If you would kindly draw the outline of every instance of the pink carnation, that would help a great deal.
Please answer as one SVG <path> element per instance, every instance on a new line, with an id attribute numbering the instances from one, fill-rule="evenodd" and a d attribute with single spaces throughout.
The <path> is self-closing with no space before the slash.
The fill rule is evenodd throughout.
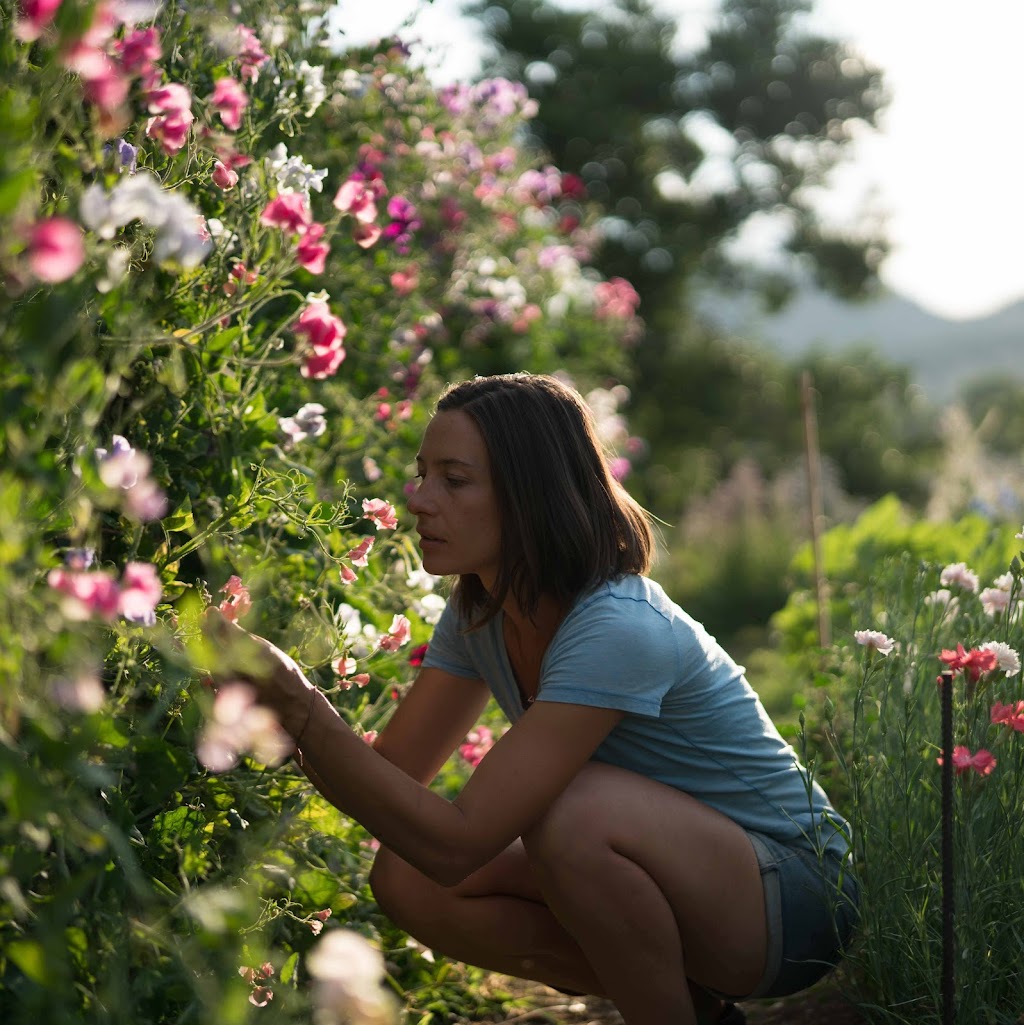
<path id="1" fill-rule="evenodd" d="M 995 758 L 987 749 L 979 749 L 976 753 L 972 754 L 967 746 L 959 745 L 954 747 L 952 756 L 953 764 L 956 774 L 960 775 L 972 769 L 980 775 L 985 776 L 990 775 L 998 762 Z M 943 765 L 943 758 L 941 754 L 937 759 L 939 765 Z"/>

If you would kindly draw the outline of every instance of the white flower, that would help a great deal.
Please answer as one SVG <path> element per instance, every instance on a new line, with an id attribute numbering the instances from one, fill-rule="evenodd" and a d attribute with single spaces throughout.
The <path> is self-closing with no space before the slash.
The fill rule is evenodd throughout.
<path id="1" fill-rule="evenodd" d="M 940 583 L 944 586 L 955 585 L 977 594 L 979 583 L 977 575 L 962 562 L 947 565 L 940 573 Z"/>
<path id="2" fill-rule="evenodd" d="M 306 403 L 291 417 L 278 418 L 279 427 L 288 436 L 286 447 L 290 449 L 293 445 L 306 439 L 319 437 L 325 433 L 327 425 L 324 415 L 325 407 L 318 403 Z"/>
<path id="3" fill-rule="evenodd" d="M 97 291 L 104 294 L 110 291 L 124 280 L 128 272 L 131 256 L 130 250 L 125 246 L 118 245 L 111 248 L 107 255 L 105 269 L 96 282 Z"/>
<path id="4" fill-rule="evenodd" d="M 324 934 L 306 958 L 306 967 L 315 981 L 313 990 L 314 1018 L 316 1025 L 341 1025 L 348 1022 L 357 1025 L 390 1025 L 397 1020 L 397 1007 L 392 997 L 382 986 L 385 970 L 383 956 L 368 941 L 355 932 L 344 929 L 332 929 Z"/>
<path id="5" fill-rule="evenodd" d="M 868 630 L 859 630 L 854 632 L 854 638 L 858 644 L 865 646 L 870 650 L 874 650 L 883 656 L 887 656 L 893 649 L 895 641 L 880 631 Z"/>
<path id="6" fill-rule="evenodd" d="M 432 591 L 436 583 L 439 578 L 429 573 L 420 564 L 407 573 L 406 580 L 406 585 L 411 589 L 428 591 Z"/>
<path id="7" fill-rule="evenodd" d="M 433 593 L 429 593 L 421 598 L 412 600 L 412 607 L 424 622 L 434 626 L 438 622 L 447 602 L 441 596 Z"/>
<path id="8" fill-rule="evenodd" d="M 991 641 L 979 645 L 980 650 L 991 651 L 996 655 L 997 667 L 1003 671 L 1007 677 L 1016 675 L 1021 669 L 1021 660 L 1019 654 L 1005 642 Z"/>
<path id="9" fill-rule="evenodd" d="M 213 242 L 226 253 L 233 251 L 238 241 L 238 235 L 230 231 L 219 218 L 211 217 L 207 219 L 207 226 Z"/>
<path id="10" fill-rule="evenodd" d="M 299 76 L 299 81 L 303 88 L 303 100 L 306 105 L 305 116 L 312 117 L 316 110 L 326 97 L 326 88 L 323 80 L 324 66 L 311 66 L 307 61 L 301 60 L 295 69 Z"/>
<path id="11" fill-rule="evenodd" d="M 1015 534 L 1015 539 L 1024 541 L 1024 527 L 1023 525 L 1020 533 Z"/>
<path id="12" fill-rule="evenodd" d="M 994 616 L 1008 609 L 1010 601 L 1010 592 L 997 587 L 991 587 L 983 589 L 979 595 L 984 611 L 990 616 Z"/>
<path id="13" fill-rule="evenodd" d="M 310 189 L 322 192 L 324 180 L 329 172 L 327 168 L 316 170 L 298 155 L 289 157 L 285 144 L 279 143 L 265 159 L 266 170 L 275 178 L 279 193 L 302 193 L 308 198 Z"/>

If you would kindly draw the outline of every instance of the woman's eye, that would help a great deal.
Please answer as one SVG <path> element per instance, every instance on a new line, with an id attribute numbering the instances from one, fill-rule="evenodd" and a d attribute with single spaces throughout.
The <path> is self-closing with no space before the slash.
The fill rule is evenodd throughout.
<path id="1" fill-rule="evenodd" d="M 453 488 L 461 487 L 467 483 L 465 480 L 456 478 L 448 477 L 446 480 L 449 486 Z"/>

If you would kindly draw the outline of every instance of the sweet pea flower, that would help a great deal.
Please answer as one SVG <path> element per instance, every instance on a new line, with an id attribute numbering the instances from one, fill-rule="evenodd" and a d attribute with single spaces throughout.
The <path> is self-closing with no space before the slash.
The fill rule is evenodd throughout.
<path id="1" fill-rule="evenodd" d="M 237 184 L 239 177 L 237 172 L 220 161 L 216 160 L 214 165 L 214 169 L 211 178 L 213 184 L 222 190 L 227 191 L 231 189 Z"/>
<path id="2" fill-rule="evenodd" d="M 305 338 L 312 351 L 306 357 L 301 372 L 302 376 L 319 380 L 332 375 L 347 355 L 342 343 L 348 330 L 341 319 L 332 314 L 325 301 L 315 300 L 310 302 L 300 315 L 293 330 L 296 335 Z"/>
<path id="3" fill-rule="evenodd" d="M 394 653 L 411 638 L 411 624 L 407 617 L 400 614 L 396 614 L 388 631 L 380 640 L 380 649 Z"/>
<path id="4" fill-rule="evenodd" d="M 480 762 L 493 745 L 495 741 L 492 731 L 487 726 L 478 726 L 469 732 L 459 750 L 460 756 L 474 768 L 478 766 Z"/>
<path id="5" fill-rule="evenodd" d="M 62 569 L 53 569 L 48 575 L 48 585 L 64 596 L 63 610 L 68 619 L 82 621 L 97 617 L 110 622 L 115 618 L 119 610 L 119 587 L 114 578 L 104 571 L 93 571 L 79 572 Z"/>
<path id="6" fill-rule="evenodd" d="M 84 262 L 85 252 L 82 229 L 74 222 L 64 217 L 51 217 L 34 223 L 28 234 L 27 258 L 30 270 L 37 279 L 49 284 L 60 283 L 72 277 Z"/>
<path id="7" fill-rule="evenodd" d="M 346 929 L 332 929 L 324 933 L 306 958 L 306 967 L 313 979 L 312 1000 L 314 1007 L 314 1023 L 325 1025 L 344 1021 L 359 1022 L 368 1025 L 385 1025 L 395 1020 L 396 1010 L 394 999 L 381 984 L 386 972 L 382 955 L 362 935 Z"/>
<path id="8" fill-rule="evenodd" d="M 99 477 L 108 488 L 128 489 L 135 485 L 139 479 L 147 474 L 150 467 L 149 457 L 134 449 L 125 437 L 115 433 L 112 437 L 110 450 L 98 446 L 94 451 L 98 464 Z"/>
<path id="9" fill-rule="evenodd" d="M 249 99 L 243 86 L 236 80 L 230 77 L 224 77 L 216 80 L 214 84 L 214 90 L 210 98 L 211 106 L 218 112 L 225 127 L 236 132 L 241 126 L 242 113 L 249 103 Z"/>
<path id="10" fill-rule="evenodd" d="M 162 594 L 162 586 L 156 568 L 152 564 L 139 562 L 129 562 L 125 567 L 122 575 L 118 606 L 120 612 L 126 620 L 152 626 L 156 621 L 155 608 Z"/>
<path id="11" fill-rule="evenodd" d="M 88 671 L 74 678 L 59 678 L 52 681 L 49 688 L 51 697 L 55 704 L 70 711 L 89 714 L 99 711 L 102 707 L 106 696 L 100 677 L 93 671 Z"/>
<path id="12" fill-rule="evenodd" d="M 994 653 L 996 660 L 996 668 L 1003 671 L 1006 677 L 1017 675 L 1021 669 L 1021 658 L 1017 651 L 1004 642 L 990 641 L 979 645 L 979 650 Z"/>
<path id="13" fill-rule="evenodd" d="M 398 524 L 397 516 L 394 506 L 385 500 L 381 499 L 365 499 L 362 503 L 364 518 L 368 519 L 375 524 L 376 529 L 395 529 Z"/>
<path id="14" fill-rule="evenodd" d="M 880 631 L 870 630 L 859 630 L 854 632 L 854 638 L 857 643 L 866 647 L 871 651 L 876 651 L 883 656 L 887 656 L 894 649 L 895 641 Z"/>
<path id="15" fill-rule="evenodd" d="M 278 418 L 278 426 L 287 437 L 285 447 L 289 450 L 296 444 L 306 439 L 319 437 L 325 433 L 327 425 L 324 415 L 325 407 L 318 403 L 306 403 L 291 417 Z"/>
<path id="16" fill-rule="evenodd" d="M 241 67 L 241 77 L 246 81 L 254 82 L 258 80 L 260 67 L 269 60 L 255 32 L 247 27 L 239 24 L 236 29 L 235 52 Z"/>
<path id="17" fill-rule="evenodd" d="M 219 591 L 227 596 L 218 604 L 218 610 L 229 622 L 235 622 L 251 609 L 252 603 L 249 590 L 242 582 L 240 577 L 236 575 L 231 575 L 226 583 Z"/>
<path id="18" fill-rule="evenodd" d="M 368 555 L 375 542 L 374 536 L 366 536 L 361 543 L 348 552 L 346 557 L 351 561 L 353 565 L 358 566 L 362 568 L 368 566 Z"/>
<path id="19" fill-rule="evenodd" d="M 373 246 L 381 238 L 382 230 L 379 225 L 373 224 L 361 224 L 354 229 L 352 235 L 353 239 L 360 248 L 367 249 Z"/>
<path id="20" fill-rule="evenodd" d="M 363 224 L 368 224 L 376 219 L 377 213 L 374 194 L 364 181 L 353 178 L 349 178 L 339 189 L 333 201 L 333 205 L 341 212 L 351 214 L 355 219 Z"/>
<path id="21" fill-rule="evenodd" d="M 147 136 L 156 139 L 167 154 L 172 155 L 178 152 L 184 145 L 194 116 L 191 110 L 191 94 L 187 87 L 179 83 L 170 83 L 150 90 L 146 96 L 150 113 L 156 115 L 147 122 L 146 131 Z"/>
<path id="22" fill-rule="evenodd" d="M 342 656 L 335 660 L 332 664 L 332 668 L 339 677 L 348 677 L 355 673 L 357 666 L 357 662 L 354 658 Z"/>
<path id="23" fill-rule="evenodd" d="M 214 701 L 211 718 L 204 727 L 197 744 L 197 757 L 209 771 L 218 772 L 226 771 L 236 766 L 242 753 L 250 751 L 258 762 L 271 766 L 279 765 L 293 751 L 294 743 L 280 726 L 270 710 L 256 703 L 256 691 L 246 683 L 226 683 L 218 692 Z"/>
<path id="24" fill-rule="evenodd" d="M 138 77 L 148 76 L 153 70 L 154 64 L 161 56 L 160 36 L 154 27 L 144 29 L 135 29 L 127 34 L 123 40 L 114 41 L 114 51 L 119 54 L 123 69 L 130 75 Z"/>
<path id="25" fill-rule="evenodd" d="M 959 745 L 954 747 L 952 758 L 955 771 L 957 775 L 961 775 L 971 769 L 983 776 L 990 775 L 998 762 L 987 749 L 979 749 L 976 753 L 972 754 L 967 746 Z M 943 765 L 943 759 L 941 755 L 936 759 L 939 765 Z"/>
<path id="26" fill-rule="evenodd" d="M 296 248 L 296 257 L 300 265 L 310 273 L 319 274 L 324 271 L 327 257 L 330 251 L 329 244 L 319 241 L 325 232 L 325 225 L 313 222 L 303 234 Z"/>
<path id="27" fill-rule="evenodd" d="M 302 233 L 311 222 L 311 214 L 305 196 L 299 193 L 284 193 L 268 202 L 260 216 L 260 222 L 265 225 L 278 228 L 294 235 Z"/>
<path id="28" fill-rule="evenodd" d="M 421 644 L 410 651 L 407 661 L 410 666 L 414 668 L 421 666 L 425 658 L 428 648 L 428 644 Z"/>
<path id="29" fill-rule="evenodd" d="M 32 42 L 39 38 L 43 31 L 53 20 L 61 4 L 61 0 L 22 0 L 20 6 L 22 15 L 15 20 L 15 35 L 21 42 Z"/>

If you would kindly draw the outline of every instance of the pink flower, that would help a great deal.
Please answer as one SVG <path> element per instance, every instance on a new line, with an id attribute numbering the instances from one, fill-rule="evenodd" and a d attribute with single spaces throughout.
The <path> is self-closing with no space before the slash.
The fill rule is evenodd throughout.
<path id="1" fill-rule="evenodd" d="M 238 24 L 236 29 L 237 39 L 237 55 L 241 68 L 241 75 L 244 80 L 255 82 L 258 78 L 260 66 L 269 59 L 267 55 L 263 50 L 258 37 L 250 28 Z"/>
<path id="2" fill-rule="evenodd" d="M 178 83 L 171 83 L 150 90 L 147 96 L 150 113 L 157 114 L 147 122 L 146 133 L 148 137 L 156 139 L 167 154 L 172 155 L 178 152 L 185 144 L 190 126 L 194 118 L 191 109 L 191 94 L 185 86 Z"/>
<path id="3" fill-rule="evenodd" d="M 475 768 L 494 744 L 495 739 L 491 730 L 485 726 L 478 726 L 468 733 L 463 744 L 459 748 L 459 752 L 462 758 Z"/>
<path id="4" fill-rule="evenodd" d="M 285 230 L 291 234 L 303 233 L 311 221 L 311 214 L 305 196 L 300 193 L 285 193 L 268 202 L 260 216 L 261 224 Z"/>
<path id="5" fill-rule="evenodd" d="M 428 650 L 428 644 L 422 644 L 412 649 L 409 654 L 408 659 L 409 665 L 415 668 L 421 666 Z"/>
<path id="6" fill-rule="evenodd" d="M 249 996 L 249 1002 L 255 1006 L 260 1007 L 266 1007 L 275 995 L 269 987 L 263 986 L 255 986 Z"/>
<path id="7" fill-rule="evenodd" d="M 54 569 L 48 575 L 48 585 L 65 596 L 64 613 L 69 619 L 81 621 L 97 616 L 111 622 L 119 612 L 119 588 L 117 583 L 108 573 L 101 571 L 82 572 Z"/>
<path id="8" fill-rule="evenodd" d="M 348 566 L 342 565 L 339 571 L 340 577 L 343 584 L 349 584 L 355 582 L 358 578 L 358 574 L 353 569 Z"/>
<path id="9" fill-rule="evenodd" d="M 162 596 L 162 586 L 156 568 L 152 564 L 139 562 L 129 562 L 125 567 L 122 576 L 118 607 L 125 619 L 151 626 L 155 621 L 155 608 Z"/>
<path id="10" fill-rule="evenodd" d="M 989 672 L 997 668 L 998 663 L 996 654 L 993 650 L 973 649 L 966 652 L 962 644 L 958 644 L 956 650 L 943 649 L 940 655 L 940 660 L 949 666 L 954 672 L 961 671 L 973 683 L 977 682 L 982 673 Z"/>
<path id="11" fill-rule="evenodd" d="M 609 471 L 612 477 L 617 481 L 622 481 L 628 476 L 632 469 L 632 464 L 628 458 L 622 456 L 613 458 L 609 462 Z"/>
<path id="12" fill-rule="evenodd" d="M 226 583 L 219 591 L 227 596 L 218 606 L 218 611 L 231 622 L 235 622 L 250 610 L 252 604 L 249 589 L 242 582 L 239 576 L 231 575 Z"/>
<path id="13" fill-rule="evenodd" d="M 300 265 L 311 273 L 318 274 L 324 272 L 326 259 L 330 251 L 329 244 L 319 242 L 325 231 L 324 225 L 315 222 L 310 224 L 296 248 L 296 256 Z"/>
<path id="14" fill-rule="evenodd" d="M 136 29 L 127 34 L 124 39 L 114 43 L 114 51 L 120 54 L 122 66 L 127 73 L 134 76 L 145 76 L 152 70 L 153 64 L 162 54 L 157 30 L 153 27 L 145 29 Z"/>
<path id="15" fill-rule="evenodd" d="M 1010 604 L 1011 592 L 997 587 L 989 587 L 982 590 L 979 595 L 979 599 L 986 614 L 993 617 L 1007 610 Z"/>
<path id="16" fill-rule="evenodd" d="M 357 663 L 355 659 L 351 657 L 341 656 L 331 664 L 335 672 L 339 677 L 347 677 L 353 675 L 357 667 Z"/>
<path id="17" fill-rule="evenodd" d="M 620 277 L 616 277 L 596 285 L 594 289 L 594 296 L 596 304 L 596 316 L 601 319 L 628 319 L 634 316 L 640 301 L 639 295 L 628 281 Z"/>
<path id="18" fill-rule="evenodd" d="M 879 631 L 869 630 L 860 630 L 854 632 L 854 638 L 858 644 L 865 646 L 871 651 L 876 651 L 883 656 L 887 656 L 893 649 L 895 641 Z"/>
<path id="19" fill-rule="evenodd" d="M 373 224 L 359 225 L 353 232 L 352 238 L 360 248 L 368 249 L 378 241 L 382 234 L 382 230 L 379 225 Z"/>
<path id="20" fill-rule="evenodd" d="M 319 380 L 334 376 L 346 356 L 346 351 L 342 348 L 336 348 L 310 354 L 306 356 L 304 363 L 300 370 L 302 376 L 309 379 Z"/>
<path id="21" fill-rule="evenodd" d="M 940 584 L 945 587 L 956 586 L 974 593 L 978 591 L 979 582 L 977 574 L 970 570 L 963 561 L 946 566 L 940 573 Z"/>
<path id="22" fill-rule="evenodd" d="M 409 294 L 416 289 L 419 283 L 418 274 L 418 269 L 414 263 L 403 271 L 394 271 L 389 279 L 392 286 L 398 294 L 403 296 Z"/>
<path id="23" fill-rule="evenodd" d="M 953 748 L 953 763 L 956 774 L 960 775 L 973 768 L 979 775 L 988 776 L 995 768 L 997 761 L 987 749 L 979 749 L 973 756 L 967 746 L 959 745 Z M 941 755 L 937 758 L 938 764 L 943 765 L 943 759 Z"/>
<path id="24" fill-rule="evenodd" d="M 397 516 L 394 506 L 382 499 L 365 499 L 362 503 L 364 517 L 374 523 L 377 529 L 395 529 L 398 524 Z"/>
<path id="25" fill-rule="evenodd" d="M 380 649 L 394 653 L 411 638 L 411 623 L 404 615 L 396 614 L 387 634 L 380 639 Z"/>
<path id="26" fill-rule="evenodd" d="M 191 114 L 191 105 L 192 99 L 190 91 L 185 85 L 178 83 L 169 83 L 163 86 L 151 89 L 147 95 L 148 109 L 151 114 Z"/>
<path id="27" fill-rule="evenodd" d="M 72 277 L 85 260 L 85 252 L 82 229 L 75 223 L 64 217 L 52 217 L 38 222 L 29 231 L 27 256 L 30 269 L 37 279 L 49 283 L 59 283 Z"/>
<path id="28" fill-rule="evenodd" d="M 211 178 L 215 186 L 224 191 L 228 191 L 236 185 L 239 179 L 238 173 L 234 170 L 218 160 L 219 161 L 215 161 L 214 168 Z"/>
<path id="29" fill-rule="evenodd" d="M 249 99 L 243 86 L 236 80 L 230 77 L 225 77 L 216 80 L 214 84 L 214 91 L 210 98 L 210 103 L 219 114 L 224 125 L 229 129 L 235 131 L 239 129 L 241 124 L 242 113 L 249 103 Z"/>
<path id="30" fill-rule="evenodd" d="M 18 39 L 24 42 L 31 42 L 37 39 L 53 19 L 61 4 L 61 0 L 22 0 L 21 7 L 22 16 L 16 20 L 15 34 Z"/>
<path id="31" fill-rule="evenodd" d="M 365 567 L 368 565 L 368 554 L 375 542 L 375 538 L 371 536 L 367 536 L 360 544 L 346 554 L 354 566 Z"/>
<path id="32" fill-rule="evenodd" d="M 346 355 L 343 343 L 347 330 L 345 324 L 331 312 L 325 301 L 316 300 L 309 303 L 300 315 L 294 330 L 295 335 L 304 337 L 312 350 L 300 372 L 305 378 L 321 379 L 334 374 Z"/>
<path id="33" fill-rule="evenodd" d="M 364 181 L 350 178 L 339 189 L 332 204 L 341 212 L 351 214 L 355 219 L 363 224 L 368 224 L 376 219 L 377 211 L 374 192 L 368 187 Z"/>
<path id="34" fill-rule="evenodd" d="M 1015 731 L 1024 733 L 1024 700 L 1005 705 L 998 701 L 992 705 L 990 715 L 992 724 L 1001 724 L 1009 726 Z"/>
<path id="35" fill-rule="evenodd" d="M 126 516 L 139 522 L 149 522 L 160 519 L 166 513 L 168 505 L 166 495 L 154 481 L 147 477 L 140 479 L 133 485 L 127 489 L 124 498 L 124 512 Z"/>
<path id="36" fill-rule="evenodd" d="M 256 692 L 248 683 L 227 683 L 218 691 L 214 701 L 211 717 L 198 738 L 197 755 L 201 763 L 208 769 L 215 772 L 227 771 L 236 765 L 242 752 L 250 751 L 258 762 L 267 765 L 279 765 L 294 748 L 294 744 L 270 710 L 255 703 Z"/>

